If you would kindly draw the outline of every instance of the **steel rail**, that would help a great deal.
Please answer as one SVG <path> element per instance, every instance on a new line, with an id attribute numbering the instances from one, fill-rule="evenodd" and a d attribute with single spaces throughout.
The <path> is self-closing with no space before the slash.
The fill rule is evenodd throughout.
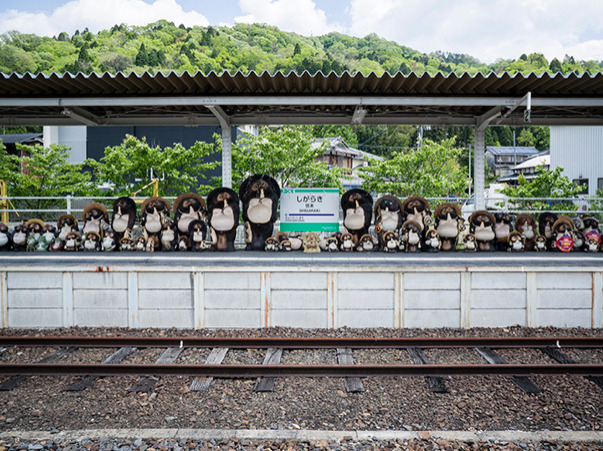
<path id="1" fill-rule="evenodd" d="M 423 348 L 454 348 L 477 347 L 504 348 L 540 348 L 545 347 L 568 348 L 603 348 L 603 337 L 433 337 L 358 338 L 315 338 L 229 337 L 113 337 L 49 336 L 43 337 L 21 336 L 0 336 L 0 346 L 21 346 L 25 347 L 46 346 L 107 347 L 183 347 L 204 348 L 227 347 L 233 349 L 260 349 L 273 347 L 287 349 L 316 349 L 345 347 L 355 349 L 397 349 L 410 347 Z"/>
<path id="2" fill-rule="evenodd" d="M 249 365 L 181 364 L 60 364 L 35 363 L 33 364 L 0 364 L 0 375 L 7 376 L 19 375 L 24 376 L 44 375 L 49 376 L 65 375 L 76 376 L 92 375 L 99 376 L 115 376 L 130 375 L 163 376 L 171 375 L 188 376 L 202 376 L 232 378 L 278 377 L 370 377 L 403 376 L 526 376 L 535 374 L 554 376 L 562 375 L 603 376 L 603 364 L 465 364 L 443 365 L 430 364 L 420 365 L 374 365 L 337 365 L 333 364 L 315 365 L 263 365 L 253 364 Z"/>

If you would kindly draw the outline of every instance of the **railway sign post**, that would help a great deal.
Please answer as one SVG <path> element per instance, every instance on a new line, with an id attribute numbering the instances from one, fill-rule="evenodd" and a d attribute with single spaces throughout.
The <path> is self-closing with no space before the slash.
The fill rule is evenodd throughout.
<path id="1" fill-rule="evenodd" d="M 280 230 L 284 232 L 339 232 L 339 190 L 336 188 L 284 188 L 281 193 L 280 206 Z"/>

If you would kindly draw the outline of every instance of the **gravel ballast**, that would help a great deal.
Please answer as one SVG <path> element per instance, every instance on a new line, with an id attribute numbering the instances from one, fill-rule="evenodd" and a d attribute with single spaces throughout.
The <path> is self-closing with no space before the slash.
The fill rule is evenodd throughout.
<path id="1" fill-rule="evenodd" d="M 98 429 L 151 428 L 296 431 L 301 430 L 350 431 L 514 431 L 603 431 L 603 390 L 583 377 L 565 376 L 532 376 L 531 380 L 543 390 L 537 394 L 525 394 L 506 377 L 457 377 L 444 379 L 451 393 L 444 394 L 430 393 L 423 377 L 388 377 L 363 379 L 364 393 L 346 393 L 342 378 L 277 378 L 273 393 L 253 393 L 255 379 L 215 379 L 207 392 L 189 391 L 191 377 L 168 376 L 160 379 L 151 393 L 134 393 L 127 390 L 137 381 L 138 377 L 113 377 L 100 379 L 84 392 L 66 392 L 62 389 L 79 378 L 66 377 L 29 377 L 14 390 L 0 393 L 0 433 L 12 431 L 54 431 Z M 331 336 L 346 337 L 466 336 L 597 336 L 602 332 L 596 329 L 570 329 L 509 327 L 504 329 L 343 329 L 331 330 L 311 330 L 282 328 L 243 330 L 208 330 L 110 329 L 0 330 L 1 335 L 169 336 L 267 336 L 290 337 Z M 406 350 L 386 351 L 359 350 L 353 353 L 356 363 L 410 363 Z M 335 350 L 283 351 L 282 363 L 336 363 Z M 485 363 L 477 353 L 447 349 L 427 351 L 428 358 L 434 363 Z M 501 350 L 500 354 L 510 363 L 553 363 L 548 357 L 536 350 Z M 229 351 L 223 363 L 262 363 L 265 350 Z M 0 355 L 0 363 L 19 361 L 25 356 L 37 359 L 45 356 L 38 350 L 10 348 Z M 111 349 L 87 349 L 78 357 L 80 350 L 63 360 L 100 362 L 115 350 Z M 123 362 L 153 363 L 161 352 L 156 349 L 141 349 Z M 602 363 L 602 351 L 580 350 L 567 353 L 581 362 Z M 207 350 L 187 349 L 175 363 L 201 363 L 208 354 Z M 437 449 L 416 441 L 415 448 Z M 394 442 L 382 446 L 393 448 L 399 445 Z M 309 442 L 300 449 L 313 449 Z M 227 443 L 221 445 L 225 450 L 231 446 Z"/>

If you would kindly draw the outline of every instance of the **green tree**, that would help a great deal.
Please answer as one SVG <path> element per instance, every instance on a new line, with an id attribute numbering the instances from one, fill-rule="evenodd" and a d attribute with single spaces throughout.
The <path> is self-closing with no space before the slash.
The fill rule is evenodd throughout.
<path id="1" fill-rule="evenodd" d="M 127 134 L 121 145 L 105 148 L 105 155 L 100 161 L 90 160 L 85 161 L 94 171 L 95 178 L 99 184 L 107 183 L 111 186 L 110 193 L 116 196 L 129 195 L 147 185 L 155 179 L 159 180 L 159 193 L 163 196 L 175 196 L 188 191 L 204 192 L 208 191 L 205 183 L 199 183 L 205 178 L 205 173 L 217 167 L 221 163 L 206 161 L 216 150 L 213 143 L 197 142 L 188 149 L 181 144 L 177 143 L 172 147 L 150 147 L 145 138 L 140 139 Z M 153 189 L 149 187 L 139 195 L 151 195 Z"/>
<path id="2" fill-rule="evenodd" d="M 138 66 L 145 66 L 148 64 L 148 60 L 149 56 L 146 49 L 144 43 L 141 43 L 138 53 L 136 54 L 135 63 Z"/>
<path id="3" fill-rule="evenodd" d="M 534 146 L 536 142 L 535 138 L 531 131 L 527 129 L 523 129 L 525 130 L 522 130 L 517 140 L 518 145 L 523 146 Z"/>
<path id="4" fill-rule="evenodd" d="M 232 146 L 233 168 L 233 186 L 239 186 L 242 181 L 250 175 L 257 174 L 267 174 L 279 181 L 282 187 L 337 187 L 342 191 L 343 187 L 340 179 L 344 176 L 343 168 L 328 168 L 326 161 L 316 161 L 323 153 L 326 143 L 321 146 L 314 146 L 315 139 L 309 131 L 301 127 L 287 127 L 275 129 L 265 127 L 261 129 L 258 136 L 246 134 Z"/>
<path id="5" fill-rule="evenodd" d="M 393 153 L 391 158 L 381 161 L 372 161 L 368 167 L 360 168 L 361 176 L 364 180 L 362 185 L 367 191 L 378 194 L 391 194 L 401 197 L 416 195 L 427 197 L 434 197 L 452 195 L 458 196 L 463 194 L 467 185 L 467 177 L 464 169 L 459 166 L 458 159 L 463 149 L 455 148 L 455 138 L 451 138 L 437 144 L 427 138 L 419 149 Z"/>
<path id="6" fill-rule="evenodd" d="M 543 165 L 537 168 L 536 172 L 537 176 L 531 180 L 527 180 L 522 174 L 518 175 L 518 187 L 508 187 L 501 190 L 501 192 L 511 198 L 572 198 L 579 194 L 581 189 L 577 184 L 573 182 L 566 176 L 562 174 L 563 168 L 558 166 L 552 171 L 547 171 Z M 524 208 L 532 210 L 574 210 L 578 207 L 570 201 L 543 201 L 535 199 L 533 200 L 521 201 Z"/>

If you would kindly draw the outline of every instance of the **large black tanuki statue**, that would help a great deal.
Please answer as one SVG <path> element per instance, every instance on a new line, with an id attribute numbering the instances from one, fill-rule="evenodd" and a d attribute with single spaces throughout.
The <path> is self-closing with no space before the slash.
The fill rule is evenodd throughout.
<path id="1" fill-rule="evenodd" d="M 375 203 L 374 211 L 375 217 L 375 233 L 377 234 L 380 249 L 385 252 L 391 252 L 395 249 L 392 246 L 388 247 L 385 236 L 390 232 L 393 232 L 397 236 L 403 223 L 403 203 L 395 196 L 386 195 L 378 199 Z"/>
<path id="2" fill-rule="evenodd" d="M 342 196 L 341 203 L 344 218 L 343 224 L 349 234 L 351 234 L 354 247 L 358 245 L 362 236 L 368 233 L 369 228 L 371 224 L 373 208 L 373 198 L 369 193 L 361 189 L 353 189 L 348 191 Z"/>
<path id="3" fill-rule="evenodd" d="M 477 249 L 479 251 L 495 251 L 495 227 L 496 221 L 494 216 L 490 212 L 483 210 L 478 210 L 471 215 L 469 219 L 470 233 L 475 237 Z"/>
<path id="4" fill-rule="evenodd" d="M 4 224 L 5 223 L 0 223 L 0 251 L 7 251 L 12 250 L 12 234 L 10 233 L 8 225 Z"/>
<path id="5" fill-rule="evenodd" d="M 132 198 L 126 197 L 120 197 L 113 202 L 113 209 L 111 221 L 111 227 L 114 233 L 114 241 L 118 242 L 125 236 L 131 239 L 133 238 L 133 230 L 135 225 L 137 209 L 136 203 Z"/>
<path id="6" fill-rule="evenodd" d="M 239 215 L 240 211 L 238 194 L 230 188 L 223 187 L 215 189 L 209 193 L 207 198 L 208 220 L 210 231 L 211 251 L 235 251 L 234 243 L 236 236 L 236 230 L 239 223 Z"/>
<path id="7" fill-rule="evenodd" d="M 280 188 L 276 180 L 267 175 L 253 175 L 244 180 L 239 189 L 239 197 L 243 205 L 242 217 L 245 224 L 245 240 L 247 244 L 246 250 L 264 250 L 266 238 L 273 236 L 274 223 L 277 219 L 277 214 L 278 204 L 280 197 Z"/>
<path id="8" fill-rule="evenodd" d="M 442 203 L 434 210 L 435 228 L 439 236 L 441 243 L 440 251 L 456 251 L 457 240 L 460 232 L 464 227 L 464 222 L 460 208 L 457 204 L 451 203 Z"/>

